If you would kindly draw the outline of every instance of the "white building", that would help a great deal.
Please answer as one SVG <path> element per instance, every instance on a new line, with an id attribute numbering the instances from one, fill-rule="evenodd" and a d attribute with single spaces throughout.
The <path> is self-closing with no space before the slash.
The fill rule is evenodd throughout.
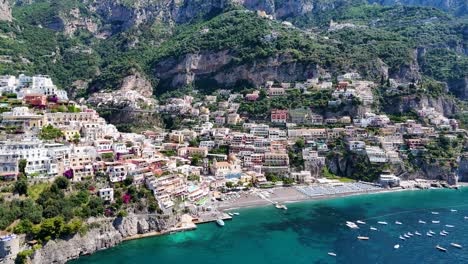
<path id="1" fill-rule="evenodd" d="M 99 189 L 98 194 L 99 196 L 102 200 L 112 202 L 114 199 L 114 192 L 113 188 L 102 188 L 104 189 Z"/>

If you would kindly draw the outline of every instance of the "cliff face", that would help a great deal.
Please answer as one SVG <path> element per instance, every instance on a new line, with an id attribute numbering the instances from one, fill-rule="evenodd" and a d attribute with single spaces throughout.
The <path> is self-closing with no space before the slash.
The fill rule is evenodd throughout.
<path id="1" fill-rule="evenodd" d="M 9 2 L 9 0 L 0 0 L 0 21 L 12 21 L 12 17 L 11 8 Z"/>
<path id="2" fill-rule="evenodd" d="M 160 217 L 151 215 L 147 216 L 137 216 L 133 215 L 122 219 L 118 218 L 112 222 L 107 220 L 99 221 L 99 227 L 91 229 L 84 235 L 77 234 L 69 239 L 64 240 L 60 239 L 47 242 L 42 248 L 35 251 L 31 258 L 32 264 L 53 263 L 65 263 L 70 260 L 78 258 L 80 256 L 91 254 L 99 250 L 106 249 L 116 245 L 122 242 L 124 238 L 134 235 L 163 230 L 174 224 L 175 217 L 164 219 Z"/>
<path id="3" fill-rule="evenodd" d="M 384 112 L 391 114 L 398 114 L 407 112 L 413 110 L 417 109 L 421 109 L 425 107 L 433 107 L 437 111 L 441 113 L 445 116 L 452 116 L 459 112 L 459 108 L 451 98 L 444 96 L 433 97 L 425 95 L 407 95 L 409 96 L 396 97 L 392 97 L 386 98 L 386 101 L 383 107 Z"/>
<path id="4" fill-rule="evenodd" d="M 155 77 L 161 79 L 160 87 L 163 86 L 178 87 L 195 82 L 208 83 L 215 85 L 233 86 L 238 82 L 242 80 L 256 86 L 263 85 L 266 81 L 271 80 L 290 82 L 297 80 L 304 80 L 311 76 L 315 76 L 319 68 L 315 65 L 301 63 L 297 62 L 287 55 L 281 55 L 251 62 L 252 63 L 235 64 L 231 52 L 226 50 L 214 53 L 210 53 L 188 54 L 179 59 L 170 58 L 160 61 L 155 67 Z"/>

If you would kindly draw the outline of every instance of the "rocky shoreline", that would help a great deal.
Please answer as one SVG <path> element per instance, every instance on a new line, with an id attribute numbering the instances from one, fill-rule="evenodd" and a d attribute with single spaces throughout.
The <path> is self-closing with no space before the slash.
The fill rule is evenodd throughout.
<path id="1" fill-rule="evenodd" d="M 133 237 L 139 234 L 144 234 L 152 232 L 163 232 L 176 224 L 178 217 L 174 216 L 148 215 L 131 215 L 124 218 L 117 218 L 113 220 L 105 219 L 98 219 L 90 223 L 91 228 L 83 235 L 77 234 L 67 239 L 60 239 L 49 241 L 41 248 L 36 250 L 30 259 L 32 264 L 51 263 L 65 263 L 84 255 L 89 255 L 101 250 L 110 248 L 126 240 L 126 238 Z"/>

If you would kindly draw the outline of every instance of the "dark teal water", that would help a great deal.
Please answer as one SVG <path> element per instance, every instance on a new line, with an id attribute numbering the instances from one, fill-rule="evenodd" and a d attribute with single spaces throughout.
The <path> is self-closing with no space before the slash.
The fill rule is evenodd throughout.
<path id="1" fill-rule="evenodd" d="M 156 263 L 160 264 L 199 263 L 207 264 L 232 263 L 238 264 L 281 263 L 437 263 L 468 263 L 468 220 L 464 220 L 464 216 L 468 216 L 468 187 L 461 190 L 438 190 L 416 191 L 368 195 L 292 204 L 288 205 L 289 211 L 276 210 L 273 206 L 238 210 L 242 214 L 231 221 L 226 221 L 225 227 L 221 228 L 212 223 L 201 225 L 195 231 L 131 241 L 93 255 L 81 258 L 71 263 Z M 345 226 L 345 221 L 353 221 L 363 219 L 368 223 L 357 230 L 352 230 Z M 403 242 L 398 238 L 401 233 L 419 231 L 423 236 L 415 236 Z M 357 235 L 370 236 L 370 241 L 357 241 Z M 434 248 L 438 244 L 446 248 L 447 252 L 439 252 Z M 424 234 L 430 229 L 438 234 L 431 238 Z M 454 248 L 448 245 L 453 242 L 463 245 L 463 249 Z M 445 237 L 439 235 L 439 231 L 445 229 L 450 233 Z M 326 255 L 329 251 L 337 253 L 337 258 Z M 386 221 L 390 224 L 386 226 L 377 224 L 377 221 Z M 377 227 L 379 231 L 368 230 L 370 225 Z M 430 220 L 440 220 L 440 224 L 432 224 Z M 400 244 L 400 250 L 393 249 L 394 244 Z M 440 215 L 433 215 L 430 211 L 439 211 Z M 419 219 L 427 222 L 427 224 L 418 224 Z M 400 221 L 404 225 L 395 225 L 394 221 Z M 445 227 L 445 224 L 455 225 L 454 228 Z M 450 209 L 458 209 L 452 213 Z"/>

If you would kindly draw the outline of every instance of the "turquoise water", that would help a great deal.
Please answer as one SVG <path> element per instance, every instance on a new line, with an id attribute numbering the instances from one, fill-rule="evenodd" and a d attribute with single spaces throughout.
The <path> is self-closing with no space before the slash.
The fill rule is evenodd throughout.
<path id="1" fill-rule="evenodd" d="M 221 228 L 212 223 L 201 225 L 195 231 L 131 241 L 93 255 L 81 258 L 71 263 L 156 263 L 160 264 L 197 263 L 209 264 L 230 263 L 242 264 L 259 263 L 419 263 L 468 263 L 468 220 L 464 220 L 464 216 L 468 216 L 468 187 L 460 190 L 441 190 L 411 191 L 348 197 L 335 199 L 289 204 L 287 211 L 278 210 L 272 206 L 237 210 L 242 215 L 234 217 L 234 221 L 226 221 L 225 227 Z M 345 221 L 354 221 L 362 218 L 368 223 L 356 231 L 345 226 Z M 402 242 L 398 237 L 401 233 L 419 231 L 424 236 L 415 236 Z M 370 236 L 370 241 L 357 241 L 357 235 Z M 425 235 L 429 228 L 438 234 L 431 238 Z M 446 248 L 447 252 L 439 252 L 434 247 L 438 244 Z M 463 245 L 463 249 L 454 248 L 449 245 L 453 242 Z M 438 235 L 443 228 L 450 233 L 445 237 Z M 329 251 L 337 253 L 337 258 L 326 255 Z M 387 221 L 389 225 L 379 225 L 376 221 Z M 377 227 L 379 231 L 368 230 L 370 225 Z M 432 224 L 431 220 L 439 220 L 441 224 Z M 392 247 L 396 244 L 400 244 L 398 251 Z M 433 215 L 430 211 L 438 211 L 440 215 Z M 403 225 L 395 225 L 394 221 L 401 221 Z M 445 227 L 445 224 L 455 225 L 454 228 Z M 418 223 L 419 218 L 428 224 Z M 458 212 L 450 212 L 455 208 Z"/>

